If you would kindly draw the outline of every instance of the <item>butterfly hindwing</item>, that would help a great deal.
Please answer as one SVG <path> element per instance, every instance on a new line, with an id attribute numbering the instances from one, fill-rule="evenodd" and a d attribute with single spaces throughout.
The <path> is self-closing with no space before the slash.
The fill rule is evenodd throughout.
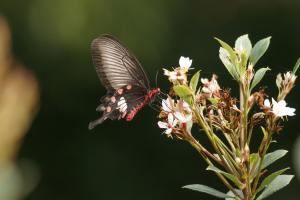
<path id="1" fill-rule="evenodd" d="M 126 117 L 128 114 L 132 112 L 135 108 L 143 103 L 146 97 L 143 91 L 141 91 L 138 87 L 130 85 L 128 85 L 123 87 L 116 90 L 113 94 L 109 93 L 103 97 L 101 99 L 101 104 L 97 107 L 96 111 L 102 112 L 102 117 L 94 121 L 89 124 L 89 129 L 93 129 L 96 125 L 100 124 L 107 119 L 115 120 L 117 119 L 119 120 Z"/>

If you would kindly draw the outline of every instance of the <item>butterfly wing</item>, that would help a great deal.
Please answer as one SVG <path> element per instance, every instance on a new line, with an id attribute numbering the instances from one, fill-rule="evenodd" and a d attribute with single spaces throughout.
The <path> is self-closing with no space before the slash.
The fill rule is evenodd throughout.
<path id="1" fill-rule="evenodd" d="M 141 65 L 134 55 L 123 45 L 115 38 L 110 35 L 103 35 L 95 39 L 94 39 L 91 45 L 92 57 L 95 68 L 99 78 L 101 82 L 106 89 L 110 91 L 119 89 L 127 85 L 135 85 L 145 89 L 149 89 L 149 81 L 146 74 L 141 66 Z"/>
<path id="2" fill-rule="evenodd" d="M 102 112 L 102 117 L 94 121 L 90 122 L 89 127 L 89 129 L 92 129 L 99 124 L 100 124 L 107 119 L 115 120 L 118 119 L 118 120 L 124 118 L 129 114 L 135 109 L 140 106 L 145 104 L 145 100 L 146 96 L 145 94 L 139 87 L 135 86 L 127 85 L 115 91 L 115 93 L 111 94 L 109 93 L 101 99 L 101 104 L 97 107 L 96 111 Z M 132 87 L 127 87 L 130 86 Z"/>
<path id="3" fill-rule="evenodd" d="M 125 118 L 128 114 L 130 117 L 126 120 L 131 120 L 137 111 L 141 106 L 145 105 L 148 91 L 150 90 L 149 81 L 140 63 L 132 53 L 114 37 L 109 35 L 103 35 L 93 40 L 91 45 L 92 57 L 97 73 L 102 84 L 107 90 L 107 94 L 101 98 L 101 103 L 96 110 L 102 112 L 102 117 L 94 121 L 89 124 L 89 129 L 93 128 L 107 119 L 115 120 Z"/>

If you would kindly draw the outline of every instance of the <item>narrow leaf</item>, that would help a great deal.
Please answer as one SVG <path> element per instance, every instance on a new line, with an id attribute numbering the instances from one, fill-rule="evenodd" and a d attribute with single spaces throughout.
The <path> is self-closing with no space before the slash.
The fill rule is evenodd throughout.
<path id="1" fill-rule="evenodd" d="M 237 56 L 233 49 L 225 42 L 215 37 L 215 38 L 220 44 L 224 49 L 226 49 L 229 54 L 229 57 L 232 63 L 235 64 L 237 59 Z"/>
<path id="2" fill-rule="evenodd" d="M 195 92 L 197 90 L 197 86 L 199 81 L 200 74 L 200 70 L 196 72 L 191 79 L 190 84 L 190 88 Z"/>
<path id="3" fill-rule="evenodd" d="M 250 54 L 250 55 L 249 59 L 252 65 L 253 65 L 254 67 L 257 62 L 264 54 L 268 48 L 269 46 L 271 37 L 267 37 L 267 38 L 262 39 L 255 44 Z"/>
<path id="4" fill-rule="evenodd" d="M 293 74 L 297 74 L 296 73 L 300 65 L 300 59 L 299 57 L 293 69 Z"/>
<path id="5" fill-rule="evenodd" d="M 263 162 L 262 165 L 262 169 L 266 168 L 268 166 L 279 159 L 286 155 L 286 153 L 289 151 L 285 150 L 277 150 L 271 153 L 266 154 L 266 155 L 263 161 L 261 162 Z"/>
<path id="6" fill-rule="evenodd" d="M 246 60 L 247 60 L 250 54 L 252 49 L 252 45 L 250 40 L 249 39 L 248 34 L 244 34 L 246 35 L 243 35 L 237 38 L 237 39 L 235 43 L 235 51 L 238 52 L 245 54 L 246 58 Z"/>
<path id="7" fill-rule="evenodd" d="M 232 197 L 225 198 L 225 200 L 236 200 L 235 195 L 232 191 L 228 191 L 226 194 Z M 241 190 L 235 189 L 235 190 L 240 196 L 241 197 L 243 198 L 244 196 L 243 197 L 243 192 Z"/>
<path id="8" fill-rule="evenodd" d="M 257 199 L 257 200 L 261 200 L 266 198 L 272 194 L 278 191 L 288 185 L 294 176 L 292 175 L 280 175 L 276 177 L 266 188 Z"/>
<path id="9" fill-rule="evenodd" d="M 283 173 L 290 168 L 288 167 L 283 169 L 282 169 L 271 174 L 264 179 L 261 184 L 257 191 L 258 192 L 259 192 L 269 185 L 275 178 Z"/>
<path id="10" fill-rule="evenodd" d="M 236 67 L 230 60 L 230 56 L 228 50 L 227 50 L 224 48 L 220 47 L 219 52 L 219 57 L 224 65 L 226 67 L 228 71 L 235 80 L 239 81 L 239 73 L 237 71 Z"/>
<path id="11" fill-rule="evenodd" d="M 261 68 L 258 70 L 257 71 L 254 76 L 253 81 L 252 80 L 250 91 L 261 81 L 267 71 L 271 69 L 267 67 L 268 68 Z"/>
<path id="12" fill-rule="evenodd" d="M 188 185 L 181 187 L 184 188 L 189 189 L 201 192 L 212 195 L 213 196 L 224 199 L 230 197 L 232 197 L 228 195 L 215 189 L 208 186 L 203 185 L 199 184 L 191 184 L 193 185 Z"/>
<path id="13" fill-rule="evenodd" d="M 223 175 L 233 182 L 236 186 L 240 188 L 242 184 L 240 182 L 238 179 L 238 178 L 231 174 L 223 171 L 219 169 L 216 167 L 212 166 L 208 166 L 206 170 L 213 171 L 217 173 L 219 173 Z"/>
<path id="14" fill-rule="evenodd" d="M 250 179 L 253 180 L 253 178 L 257 175 L 258 169 L 259 164 L 261 159 L 260 158 L 258 153 L 252 153 L 250 156 Z"/>

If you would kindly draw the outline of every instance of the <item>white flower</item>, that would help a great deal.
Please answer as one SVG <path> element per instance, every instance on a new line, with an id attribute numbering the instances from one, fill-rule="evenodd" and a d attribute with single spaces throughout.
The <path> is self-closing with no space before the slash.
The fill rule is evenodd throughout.
<path id="1" fill-rule="evenodd" d="M 179 110 L 183 110 L 189 113 L 191 113 L 192 110 L 191 109 L 189 104 L 183 100 L 179 100 L 177 103 L 177 104 L 179 108 Z"/>
<path id="2" fill-rule="evenodd" d="M 192 119 L 192 115 L 190 114 L 186 115 L 180 112 L 175 112 L 174 114 L 177 119 L 178 119 L 181 124 L 185 124 L 191 121 Z"/>
<path id="3" fill-rule="evenodd" d="M 177 80 L 177 73 L 174 71 L 170 71 L 166 69 L 162 69 L 164 70 L 164 75 L 168 76 L 169 77 L 169 81 L 173 82 Z"/>
<path id="4" fill-rule="evenodd" d="M 265 99 L 264 102 L 264 106 L 267 108 L 271 108 L 271 105 L 269 100 L 267 99 Z"/>
<path id="5" fill-rule="evenodd" d="M 210 81 L 206 78 L 201 78 L 201 81 L 204 86 L 202 89 L 202 91 L 208 95 L 210 98 L 213 94 L 214 95 L 218 96 L 221 89 L 217 81 L 217 77 L 214 73 L 211 79 L 211 81 Z"/>
<path id="6" fill-rule="evenodd" d="M 166 98 L 168 99 L 163 99 L 162 101 L 162 105 L 163 111 L 168 112 L 166 113 L 171 113 L 174 106 L 174 100 L 170 97 Z"/>
<path id="7" fill-rule="evenodd" d="M 163 129 L 167 129 L 164 132 L 165 134 L 170 135 L 172 133 L 173 129 L 177 124 L 178 120 L 176 119 L 174 119 L 174 117 L 172 113 L 169 113 L 168 116 L 168 121 L 166 122 L 159 121 L 158 124 L 159 127 Z"/>
<path id="8" fill-rule="evenodd" d="M 180 69 L 184 70 L 185 72 L 188 71 L 188 70 L 192 64 L 192 60 L 190 59 L 188 58 L 190 57 L 185 57 L 181 56 L 179 60 Z"/>
<path id="9" fill-rule="evenodd" d="M 274 114 L 275 115 L 279 117 L 288 116 L 294 116 L 295 114 L 296 109 L 295 108 L 291 108 L 286 106 L 288 104 L 284 101 L 286 100 L 281 100 L 278 102 L 276 102 L 272 97 L 272 111 Z M 270 108 L 271 108 L 271 105 L 269 100 L 267 98 L 264 102 L 264 106 Z"/>
<path id="10" fill-rule="evenodd" d="M 187 81 L 186 71 L 180 68 L 176 68 L 174 71 L 170 71 L 166 69 L 162 69 L 164 70 L 164 75 L 168 76 L 169 81 L 173 83 L 177 81 L 183 81 L 181 82 L 186 83 Z"/>

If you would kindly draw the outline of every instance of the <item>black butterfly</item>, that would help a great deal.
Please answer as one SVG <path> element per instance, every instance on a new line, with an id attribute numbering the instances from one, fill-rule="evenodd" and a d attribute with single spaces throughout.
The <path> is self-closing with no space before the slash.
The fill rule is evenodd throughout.
<path id="1" fill-rule="evenodd" d="M 127 121 L 131 121 L 139 110 L 144 106 L 152 101 L 156 95 L 160 94 L 160 89 L 158 88 L 151 89 L 148 77 L 147 76 L 140 63 L 132 53 L 114 37 L 110 35 L 102 35 L 92 41 L 91 48 L 93 63 L 99 78 L 102 84 L 107 90 L 107 94 L 101 98 L 101 103 L 95 110 L 103 112 L 102 117 L 89 123 L 89 129 L 92 129 L 99 124 L 108 118 L 112 120 L 125 118 Z"/>

